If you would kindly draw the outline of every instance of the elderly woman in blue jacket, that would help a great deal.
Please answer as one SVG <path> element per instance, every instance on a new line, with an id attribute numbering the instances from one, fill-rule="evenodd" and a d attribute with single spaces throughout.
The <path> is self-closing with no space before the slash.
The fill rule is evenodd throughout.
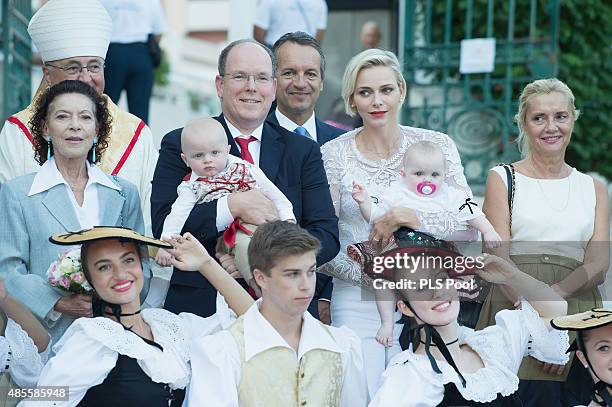
<path id="1" fill-rule="evenodd" d="M 42 321 L 55 342 L 75 318 L 92 315 L 90 296 L 82 294 L 68 294 L 50 286 L 46 277 L 47 268 L 63 250 L 47 240 L 53 234 L 88 228 L 97 225 L 124 226 L 143 233 L 144 225 L 136 187 L 123 179 L 106 175 L 96 166 L 109 143 L 111 120 L 104 100 L 90 85 L 77 81 L 64 81 L 48 89 L 38 100 L 31 120 L 33 153 L 41 166 L 40 171 L 15 178 L 0 187 L 0 211 L 3 215 L 0 220 L 0 277 L 4 278 L 8 292 L 25 305 Z M 146 280 L 150 280 L 150 270 L 145 271 Z"/>

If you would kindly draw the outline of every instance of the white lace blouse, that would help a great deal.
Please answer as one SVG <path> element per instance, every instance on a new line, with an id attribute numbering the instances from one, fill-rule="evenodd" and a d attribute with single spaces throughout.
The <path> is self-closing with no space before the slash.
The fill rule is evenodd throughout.
<path id="1" fill-rule="evenodd" d="M 381 196 L 386 188 L 399 177 L 403 158 L 408 146 L 418 141 L 429 141 L 438 145 L 446 157 L 448 170 L 446 183 L 465 191 L 469 197 L 473 196 L 466 182 L 458 151 L 452 139 L 443 133 L 425 129 L 400 126 L 401 141 L 399 149 L 388 159 L 376 161 L 370 160 L 363 156 L 357 148 L 355 138 L 362 128 L 348 132 L 325 144 L 321 149 L 333 203 L 339 220 L 339 235 L 341 248 L 337 257 L 318 270 L 356 285 L 362 283 L 360 266 L 347 256 L 346 249 L 348 244 L 368 240 L 370 225 L 362 217 L 358 206 L 351 195 L 353 181 L 359 182 L 366 187 L 371 196 Z M 437 235 L 457 237 L 456 232 L 465 233 L 466 227 L 457 220 L 451 211 L 430 213 L 422 211 L 416 211 L 421 224 Z"/>
<path id="2" fill-rule="evenodd" d="M 51 358 L 41 373 L 37 386 L 69 386 L 69 400 L 61 402 L 31 402 L 32 406 L 77 406 L 90 388 L 102 383 L 111 370 L 115 367 L 119 354 L 134 358 L 142 369 L 154 382 L 169 384 L 172 389 L 183 389 L 190 381 L 190 356 L 189 342 L 195 338 L 212 334 L 225 328 L 231 322 L 228 309 L 207 318 L 188 313 L 177 315 L 162 309 L 144 309 L 141 315 L 151 328 L 155 342 L 162 346 L 163 351 L 146 343 L 143 339 L 113 320 L 103 317 L 77 319 L 53 347 L 56 355 Z M 24 406 L 31 405 L 25 402 Z"/>
<path id="3" fill-rule="evenodd" d="M 0 337 L 0 372 L 4 373 L 8 372 L 16 384 L 21 387 L 32 387 L 36 385 L 41 371 L 47 360 L 50 348 L 50 344 L 43 353 L 38 353 L 38 350 L 33 341 L 20 325 L 8 317 L 4 335 Z"/>
<path id="4" fill-rule="evenodd" d="M 415 354 L 409 349 L 397 355 L 389 364 L 381 379 L 382 385 L 368 407 L 421 407 L 438 405 L 444 397 L 444 385 L 451 382 L 455 384 L 460 393 L 465 399 L 483 403 L 492 401 L 500 394 L 507 397 L 518 389 L 519 380 L 516 375 L 523 357 L 528 355 L 546 363 L 565 364 L 569 360 L 566 351 L 568 344 L 568 336 L 566 331 L 560 331 L 547 328 L 537 313 L 528 302 L 523 300 L 521 310 L 502 310 L 496 314 L 496 324 L 479 331 L 460 326 L 458 332 L 459 343 L 469 345 L 482 359 L 484 367 L 473 373 L 462 373 L 467 383 L 464 389 L 459 377 L 450 365 L 444 361 L 437 361 L 441 374 L 434 372 L 426 355 Z"/>

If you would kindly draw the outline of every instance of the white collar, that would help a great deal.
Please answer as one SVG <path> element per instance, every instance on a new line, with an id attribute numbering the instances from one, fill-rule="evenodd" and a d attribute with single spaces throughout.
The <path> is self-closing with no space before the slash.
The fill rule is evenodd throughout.
<path id="1" fill-rule="evenodd" d="M 292 132 L 300 125 L 294 122 L 282 113 L 277 107 L 275 114 L 280 126 Z M 307 130 L 310 135 L 316 139 L 317 136 L 315 114 L 314 111 L 310 117 L 301 127 L 303 127 Z"/>
<path id="2" fill-rule="evenodd" d="M 259 311 L 261 305 L 262 299 L 258 299 L 247 311 L 244 315 L 244 332 L 245 354 L 245 361 L 249 361 L 253 357 L 260 353 L 276 347 L 284 347 L 293 350 L 282 337 Z M 298 361 L 308 352 L 315 349 L 322 349 L 337 353 L 342 353 L 344 352 L 336 342 L 330 332 L 324 328 L 320 322 L 313 317 L 306 311 L 303 316 L 303 322 L 297 357 Z"/>
<path id="3" fill-rule="evenodd" d="M 48 190 L 59 184 L 65 184 L 69 189 L 70 187 L 57 168 L 54 157 L 52 157 L 45 162 L 35 176 L 27 196 L 31 196 Z M 87 183 L 86 188 L 91 184 L 96 183 L 117 190 L 121 190 L 121 187 L 117 186 L 111 179 L 96 166 L 86 162 L 86 167 L 89 179 Z"/>
<path id="4" fill-rule="evenodd" d="M 225 117 L 225 121 L 232 136 L 233 139 L 237 138 L 241 136 L 249 136 L 248 134 L 244 134 L 239 130 Z M 254 129 L 252 133 L 249 135 L 255 138 L 259 141 L 261 142 L 262 137 L 263 125 L 263 121 L 258 127 Z"/>

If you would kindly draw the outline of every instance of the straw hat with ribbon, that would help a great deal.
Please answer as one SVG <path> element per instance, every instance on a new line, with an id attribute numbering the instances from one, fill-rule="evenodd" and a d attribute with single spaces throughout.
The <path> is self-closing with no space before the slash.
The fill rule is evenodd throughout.
<path id="1" fill-rule="evenodd" d="M 365 256 L 366 260 L 364 261 L 363 270 L 366 274 L 374 279 L 381 278 L 390 281 L 394 281 L 395 266 L 387 267 L 387 263 L 383 261 L 375 269 L 374 264 L 374 257 L 390 258 L 394 258 L 398 255 L 402 256 L 425 257 L 438 257 L 451 259 L 455 260 L 464 256 L 458 250 L 456 246 L 453 242 L 441 240 L 425 233 L 416 231 L 409 228 L 401 228 L 394 233 L 395 244 L 386 247 L 383 253 Z M 449 275 L 452 277 L 462 274 L 466 275 L 475 273 L 476 268 L 465 264 L 464 269 L 461 273 L 456 273 L 453 269 L 448 269 Z M 454 262 L 445 262 L 445 264 L 454 264 Z"/>
<path id="2" fill-rule="evenodd" d="M 596 308 L 582 313 L 564 316 L 555 318 L 551 321 L 551 325 L 556 329 L 561 330 L 581 331 L 593 329 L 607 325 L 612 323 L 612 310 L 601 308 Z"/>
<path id="3" fill-rule="evenodd" d="M 140 244 L 165 248 L 172 248 L 172 245 L 163 241 L 145 236 L 128 228 L 121 227 L 101 226 L 95 226 L 95 227 L 78 231 L 54 235 L 49 238 L 50 242 L 60 245 L 85 245 L 94 242 L 109 239 L 121 239 L 130 240 Z M 121 305 L 107 302 L 97 295 L 94 288 L 92 303 L 92 307 L 94 316 L 101 316 L 108 313 L 104 311 L 107 307 L 111 309 L 113 314 L 121 324 L 121 316 L 135 315 L 133 314 L 121 314 Z M 145 285 L 140 294 L 142 302 L 148 291 L 148 287 L 146 283 L 151 281 L 145 281 Z M 88 273 L 84 273 L 86 278 Z"/>
<path id="4" fill-rule="evenodd" d="M 93 228 L 51 236 L 49 239 L 52 243 L 60 245 L 75 245 L 100 240 L 112 238 L 128 239 L 136 241 L 150 246 L 154 246 L 164 248 L 172 248 L 173 246 L 169 243 L 156 239 L 144 236 L 139 233 L 128 228 L 121 227 L 99 226 L 94 226 Z"/>

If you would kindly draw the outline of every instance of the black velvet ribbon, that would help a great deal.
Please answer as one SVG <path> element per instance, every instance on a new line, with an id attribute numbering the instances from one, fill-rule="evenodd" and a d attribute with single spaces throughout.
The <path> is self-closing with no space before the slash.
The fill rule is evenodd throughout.
<path id="1" fill-rule="evenodd" d="M 459 211 L 463 210 L 463 208 L 467 207 L 470 211 L 471 214 L 475 214 L 474 213 L 471 206 L 478 206 L 476 203 L 471 200 L 471 198 L 468 198 L 464 201 L 466 202 L 459 207 Z"/>
<path id="2" fill-rule="evenodd" d="M 601 381 L 595 383 L 594 387 L 592 400 L 601 406 L 608 407 L 612 407 L 612 387 L 605 382 Z M 603 404 L 601 403 L 603 399 Z"/>
<path id="3" fill-rule="evenodd" d="M 444 341 L 434 326 L 427 324 L 417 324 L 415 319 L 404 316 L 402 318 L 404 325 L 399 338 L 399 342 L 402 350 L 406 350 L 412 343 L 413 352 L 417 350 L 421 341 L 421 330 L 423 329 L 425 333 L 425 352 L 432 368 L 438 374 L 442 373 L 438 365 L 436 360 L 431 353 L 430 349 L 432 342 L 439 350 L 448 364 L 452 367 L 459 377 L 464 388 L 466 387 L 466 380 L 459 370 Z M 412 309 L 412 307 L 406 302 L 407 306 Z"/>

